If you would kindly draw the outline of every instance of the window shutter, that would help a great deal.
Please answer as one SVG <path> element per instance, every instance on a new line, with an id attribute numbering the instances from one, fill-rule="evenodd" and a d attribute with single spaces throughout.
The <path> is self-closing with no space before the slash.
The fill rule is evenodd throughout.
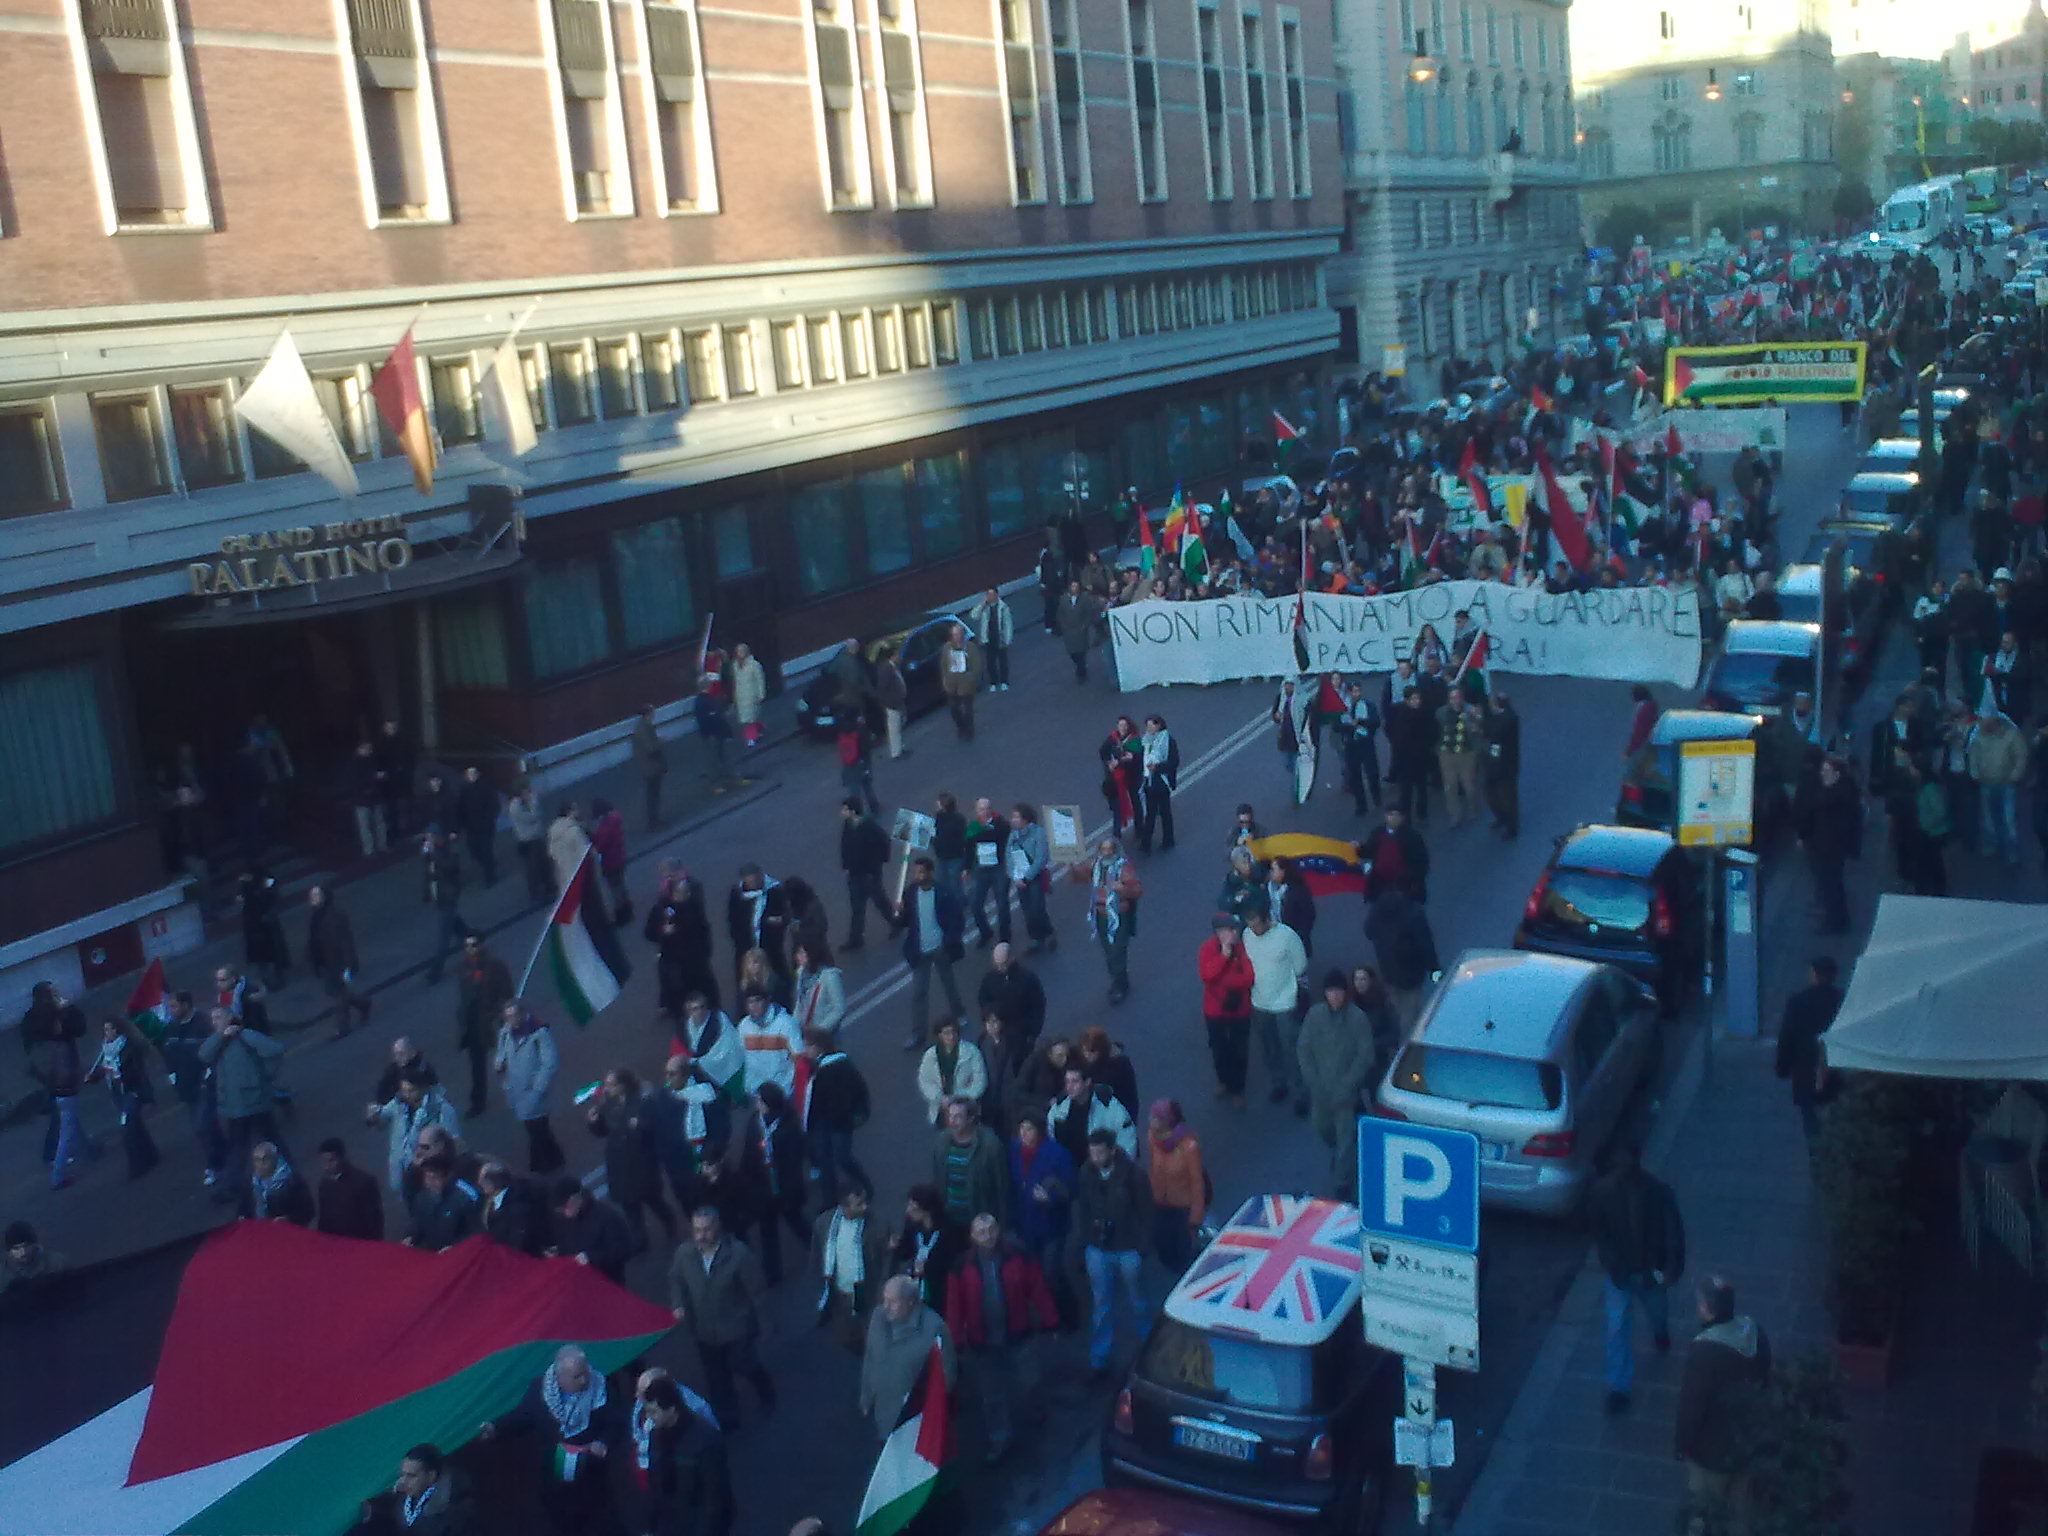
<path id="1" fill-rule="evenodd" d="M 181 212 L 187 206 L 184 171 L 178 148 L 175 115 L 167 78 L 114 72 L 94 75 L 111 186 L 118 218 L 125 222 L 156 219 L 165 212 Z"/>
<path id="2" fill-rule="evenodd" d="M 1010 42 L 1005 44 L 1005 68 L 1011 115 L 1020 118 L 1029 118 L 1032 114 L 1036 98 L 1035 74 L 1032 47 L 1027 43 Z"/>
<path id="3" fill-rule="evenodd" d="M 1213 66 L 1204 66 L 1203 71 L 1204 99 L 1206 112 L 1213 116 L 1222 116 L 1225 111 L 1225 96 L 1221 70 Z"/>
<path id="4" fill-rule="evenodd" d="M 584 100 L 601 100 L 608 94 L 607 77 L 608 72 L 603 29 L 605 19 L 598 0 L 553 0 L 558 57 L 566 93 Z"/>
<path id="5" fill-rule="evenodd" d="M 389 90 L 410 90 L 419 88 L 418 44 L 405 0 L 347 0 L 351 33 L 361 75 L 368 85 Z"/>
<path id="6" fill-rule="evenodd" d="M 687 103 L 695 100 L 698 69 L 690 13 L 678 7 L 650 5 L 647 10 L 653 71 L 658 93 L 664 102 Z"/>
<path id="7" fill-rule="evenodd" d="M 883 30 L 880 35 L 884 85 L 889 95 L 891 110 L 901 113 L 913 112 L 916 106 L 915 93 L 916 86 L 915 39 L 911 34 L 896 30 Z"/>
<path id="8" fill-rule="evenodd" d="M 1260 74 L 1254 73 L 1246 75 L 1247 113 L 1255 117 L 1264 117 L 1267 112 L 1264 77 Z"/>
<path id="9" fill-rule="evenodd" d="M 82 23 L 88 42 L 88 53 L 93 68 L 100 72 L 165 77 L 171 73 L 170 36 L 161 0 L 86 0 L 82 8 Z"/>
<path id="10" fill-rule="evenodd" d="M 850 30 L 842 25 L 820 22 L 815 27 L 821 87 L 826 106 L 834 110 L 851 110 L 855 108 L 855 75 Z"/>
<path id="11" fill-rule="evenodd" d="M 1140 61 L 1133 73 L 1134 99 L 1138 115 L 1141 120 L 1151 120 L 1157 113 L 1157 80 L 1155 71 L 1149 62 Z"/>
<path id="12" fill-rule="evenodd" d="M 373 88 L 363 91 L 364 120 L 378 205 L 383 210 L 423 210 L 428 202 L 424 173 L 424 153 L 418 115 L 418 99 L 412 92 Z"/>

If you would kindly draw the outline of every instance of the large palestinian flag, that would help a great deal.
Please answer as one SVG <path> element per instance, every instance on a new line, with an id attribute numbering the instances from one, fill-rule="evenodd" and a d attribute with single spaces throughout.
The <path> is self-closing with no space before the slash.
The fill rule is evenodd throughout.
<path id="1" fill-rule="evenodd" d="M 594 850 L 586 849 L 554 912 L 546 936 L 554 980 L 564 1006 L 579 1025 L 585 1024 L 617 998 L 631 969 L 622 952 L 605 903 Z"/>
<path id="2" fill-rule="evenodd" d="M 856 1526 L 856 1536 L 895 1536 L 911 1525 L 937 1490 L 951 1447 L 951 1411 L 941 1349 L 935 1340 L 926 1359 L 924 1371 L 912 1389 L 893 1432 L 885 1442 L 867 1487 Z"/>
<path id="3" fill-rule="evenodd" d="M 243 1221 L 208 1238 L 187 1265 L 151 1386 L 0 1472 L 0 1536 L 259 1536 L 337 1536 L 356 1522 L 360 1500 L 387 1489 L 406 1449 L 426 1441 L 450 1451 L 472 1438 L 479 1424 L 512 1408 L 564 1342 L 584 1346 L 595 1368 L 609 1373 L 641 1353 L 673 1324 L 670 1315 L 570 1260 L 535 1260 L 480 1237 L 441 1253 L 326 1236 L 280 1222 Z"/>

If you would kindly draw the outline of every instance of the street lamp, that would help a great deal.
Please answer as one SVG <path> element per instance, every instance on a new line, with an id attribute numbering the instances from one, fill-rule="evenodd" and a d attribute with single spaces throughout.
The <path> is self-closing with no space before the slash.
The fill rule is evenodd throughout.
<path id="1" fill-rule="evenodd" d="M 1856 96 L 1852 89 L 1846 89 L 1841 92 L 1841 101 L 1846 105 L 1852 105 Z"/>
<path id="2" fill-rule="evenodd" d="M 1708 70 L 1708 80 L 1705 92 L 1705 99 L 1711 102 L 1719 102 L 1722 98 L 1722 92 L 1717 80 L 1717 70 L 1711 66 Z"/>
<path id="3" fill-rule="evenodd" d="M 1408 69 L 1409 78 L 1417 84 L 1428 84 L 1438 73 L 1436 62 L 1428 54 L 1426 29 L 1418 29 L 1415 35 L 1414 53 Z"/>

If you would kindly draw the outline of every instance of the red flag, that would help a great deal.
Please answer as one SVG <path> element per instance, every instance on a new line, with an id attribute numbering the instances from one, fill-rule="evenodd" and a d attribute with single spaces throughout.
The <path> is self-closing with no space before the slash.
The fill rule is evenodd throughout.
<path id="1" fill-rule="evenodd" d="M 1483 672 L 1489 648 L 1489 637 L 1483 630 L 1473 642 L 1453 679 L 1454 686 L 1462 681 L 1468 672 L 1477 671 Z"/>
<path id="2" fill-rule="evenodd" d="M 1603 435 L 1599 440 L 1603 469 L 1603 479 L 1610 488 L 1610 492 L 1619 488 L 1617 469 L 1618 458 L 1615 441 L 1611 438 Z"/>
<path id="3" fill-rule="evenodd" d="M 1677 427 L 1674 423 L 1668 427 L 1665 442 L 1665 447 L 1668 455 L 1675 458 L 1681 456 L 1683 451 L 1682 439 Z"/>
<path id="4" fill-rule="evenodd" d="M 1547 450 L 1538 448 L 1536 460 L 1543 483 L 1552 536 L 1559 551 L 1575 571 L 1585 570 L 1590 562 L 1590 551 L 1581 519 L 1566 497 Z"/>
<path id="5" fill-rule="evenodd" d="M 1642 391 L 1650 390 L 1652 386 L 1652 381 L 1645 371 L 1638 365 L 1632 368 L 1631 375 L 1631 380 L 1635 388 Z"/>
<path id="6" fill-rule="evenodd" d="M 1458 464 L 1458 474 L 1472 495 L 1476 508 L 1483 513 L 1491 514 L 1492 509 L 1485 477 L 1477 469 L 1476 438 L 1467 437 Z"/>
<path id="7" fill-rule="evenodd" d="M 1271 414 L 1273 430 L 1277 441 L 1284 442 L 1298 440 L 1302 435 L 1279 411 L 1275 410 Z"/>
<path id="8" fill-rule="evenodd" d="M 410 326 L 382 365 L 373 372 L 371 391 L 382 417 L 410 463 L 416 490 L 423 496 L 431 493 L 437 460 L 435 445 L 420 388 L 412 332 Z"/>
<path id="9" fill-rule="evenodd" d="M 1554 399 L 1543 389 L 1539 386 L 1532 386 L 1530 393 L 1531 404 L 1537 412 L 1552 413 L 1555 409 Z"/>

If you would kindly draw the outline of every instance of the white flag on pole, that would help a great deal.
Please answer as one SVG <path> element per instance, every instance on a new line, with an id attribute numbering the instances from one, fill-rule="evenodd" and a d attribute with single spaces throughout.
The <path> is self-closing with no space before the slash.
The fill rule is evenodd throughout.
<path id="1" fill-rule="evenodd" d="M 333 428 L 288 328 L 280 333 L 263 368 L 234 402 L 237 414 L 330 483 L 342 496 L 353 497 L 359 491 L 356 473 Z"/>
<path id="2" fill-rule="evenodd" d="M 512 339 L 508 337 L 493 354 L 482 376 L 480 394 L 490 427 L 490 439 L 512 458 L 520 457 L 533 449 L 537 441 L 520 358 Z"/>

